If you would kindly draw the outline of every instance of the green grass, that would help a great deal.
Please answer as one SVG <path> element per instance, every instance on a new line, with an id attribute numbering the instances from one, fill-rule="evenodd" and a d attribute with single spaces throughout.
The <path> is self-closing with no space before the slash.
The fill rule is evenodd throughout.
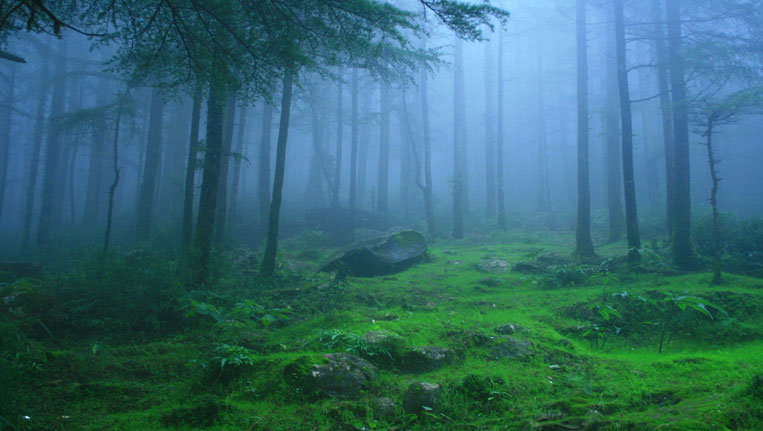
<path id="1" fill-rule="evenodd" d="M 430 260 L 392 277 L 349 278 L 347 286 L 333 286 L 331 275 L 307 275 L 266 288 L 244 275 L 229 274 L 225 283 L 229 298 L 254 299 L 273 308 L 290 310 L 289 318 L 266 327 L 261 325 L 222 331 L 210 321 L 188 321 L 188 328 L 152 338 L 124 337 L 90 332 L 88 337 L 44 339 L 45 359 L 37 368 L 26 370 L 19 385 L 17 418 L 9 418 L 23 430 L 155 430 L 159 429 L 284 430 L 375 429 L 424 430 L 450 429 L 503 430 L 748 430 L 763 429 L 763 402 L 750 387 L 763 369 L 763 280 L 727 274 L 724 285 L 710 287 L 710 274 L 663 275 L 658 272 L 618 274 L 616 279 L 590 278 L 576 285 L 550 287 L 547 274 L 531 275 L 512 272 L 494 275 L 481 272 L 476 266 L 484 256 L 495 256 L 515 263 L 543 253 L 569 254 L 568 238 L 542 242 L 534 235 L 514 234 L 492 240 L 439 241 L 431 247 Z M 320 332 L 333 329 L 360 335 L 376 329 L 399 333 L 407 347 L 433 345 L 451 348 L 458 358 L 450 366 L 422 374 L 405 374 L 386 366 L 361 400 L 347 401 L 301 394 L 284 380 L 283 367 L 305 356 L 316 361 L 330 349 L 320 342 Z M 711 299 L 727 309 L 734 322 L 696 320 L 695 328 L 678 332 L 662 354 L 657 353 L 658 330 L 646 326 L 625 336 L 611 335 L 597 345 L 582 337 L 581 326 L 591 323 L 573 316 L 567 311 L 623 290 L 640 293 L 683 290 Z M 400 406 L 401 393 L 415 380 L 442 384 L 445 398 L 436 412 L 420 417 L 406 415 Z M 523 328 L 516 337 L 532 341 L 535 355 L 516 359 L 493 359 L 489 351 L 504 338 L 493 328 L 514 322 Z M 254 362 L 222 373 L 213 350 L 219 342 L 248 347 Z M 398 406 L 393 418 L 373 419 L 373 399 L 390 396 Z M 599 248 L 602 259 L 617 255 L 623 244 Z M 501 283 L 494 287 L 478 283 L 489 276 Z M 463 389 L 489 381 L 489 389 Z"/>

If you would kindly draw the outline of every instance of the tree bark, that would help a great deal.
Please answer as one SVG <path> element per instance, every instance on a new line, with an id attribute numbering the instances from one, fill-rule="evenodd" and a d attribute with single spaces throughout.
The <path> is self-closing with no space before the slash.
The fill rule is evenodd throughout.
<path id="1" fill-rule="evenodd" d="M 137 209 L 137 238 L 142 241 L 146 241 L 150 239 L 153 217 L 153 211 L 161 158 L 162 144 L 162 128 L 164 108 L 164 100 L 158 89 L 155 86 L 152 90 L 149 123 L 142 179 L 140 187 Z"/>
<path id="2" fill-rule="evenodd" d="M 223 127 L 226 92 L 225 85 L 217 80 L 220 78 L 211 78 L 207 105 L 207 126 L 202 179 L 197 220 L 196 234 L 194 242 L 195 256 L 195 261 L 192 266 L 194 271 L 193 278 L 196 284 L 200 285 L 208 282 L 209 270 L 208 265 L 212 247 L 213 233 L 215 225 L 216 205 L 220 179 L 221 161 L 223 154 Z"/>
<path id="3" fill-rule="evenodd" d="M 27 181 L 24 208 L 24 219 L 22 231 L 21 248 L 22 252 L 27 250 L 29 244 L 29 240 L 34 212 L 34 207 L 37 184 L 43 133 L 45 118 L 44 116 L 48 93 L 48 85 L 49 63 L 47 58 L 43 58 L 42 68 L 40 76 L 38 91 L 37 111 L 35 118 L 35 126 L 32 135 L 32 148 L 29 171 Z"/>
<path id="4" fill-rule="evenodd" d="M 231 93 L 226 97 L 226 104 L 224 118 L 223 141 L 223 149 L 220 172 L 220 179 L 218 185 L 217 200 L 217 208 L 215 232 L 215 242 L 218 246 L 222 244 L 224 239 L 227 218 L 229 169 L 232 149 L 233 133 L 235 121 L 236 99 Z"/>
<path id="5" fill-rule="evenodd" d="M 543 62 L 541 42 L 538 38 L 536 49 L 537 79 L 537 108 L 538 134 L 537 159 L 538 167 L 537 172 L 538 176 L 537 197 L 537 211 L 546 212 L 550 212 L 551 208 L 548 166 L 547 135 L 546 124 L 546 113 L 543 77 Z"/>
<path id="6" fill-rule="evenodd" d="M 120 172 L 121 170 L 118 163 L 119 159 L 119 149 L 118 144 L 122 113 L 122 107 L 121 102 L 117 106 L 117 114 L 115 124 L 114 136 L 112 154 L 113 152 L 113 162 L 112 167 L 114 175 L 114 178 L 108 190 L 108 197 L 106 223 L 104 238 L 103 255 L 109 252 L 112 227 L 112 221 L 115 195 L 120 179 Z"/>
<path id="7" fill-rule="evenodd" d="M 389 101 L 390 85 L 386 80 L 382 80 L 380 88 L 380 140 L 378 170 L 377 205 L 377 211 L 383 214 L 387 214 L 388 210 L 389 167 L 389 139 L 390 117 L 390 103 Z"/>
<path id="8" fill-rule="evenodd" d="M 617 63 L 617 50 L 615 40 L 615 32 L 613 24 L 607 24 L 607 42 L 606 51 L 604 56 L 606 76 L 606 88 L 605 131 L 606 190 L 609 227 L 608 232 L 608 242 L 612 243 L 620 240 L 625 232 L 625 221 L 622 202 L 623 182 L 620 132 L 618 82 Z M 607 13 L 606 22 L 612 23 Z M 608 10 L 612 13 L 611 6 Z"/>
<path id="9" fill-rule="evenodd" d="M 421 100 L 424 158 L 424 182 L 423 195 L 428 232 L 430 236 L 436 235 L 436 222 L 434 216 L 432 193 L 431 145 L 430 126 L 428 95 L 428 78 L 426 68 L 420 68 L 420 79 L 419 88 Z"/>
<path id="10" fill-rule="evenodd" d="M 712 136 L 714 132 L 714 114 L 709 114 L 705 132 L 707 154 L 712 183 L 710 199 L 712 210 L 714 241 L 714 246 L 713 265 L 714 273 L 711 283 L 714 285 L 720 284 L 722 280 L 722 236 L 717 198 L 718 189 L 721 179 L 718 174 L 717 167 L 719 161 L 715 156 L 713 145 Z"/>
<path id="11" fill-rule="evenodd" d="M 234 162 L 234 169 L 231 182 L 230 211 L 229 210 L 228 220 L 229 224 L 235 220 L 237 216 L 238 206 L 238 197 L 241 184 L 242 159 L 244 158 L 245 141 L 247 106 L 245 105 L 240 107 L 239 114 L 239 121 L 237 134 L 236 153 L 237 153 Z"/>
<path id="12" fill-rule="evenodd" d="M 672 112 L 671 108 L 672 104 L 668 79 L 668 61 L 665 44 L 664 18 L 660 6 L 660 0 L 652 0 L 653 14 L 653 19 L 655 23 L 655 37 L 654 42 L 657 67 L 658 87 L 660 94 L 660 102 L 665 161 L 666 183 L 667 229 L 668 237 L 672 239 L 673 225 L 675 221 L 675 155 Z"/>
<path id="13" fill-rule="evenodd" d="M 505 213 L 504 171 L 504 107 L 504 84 L 503 67 L 504 31 L 503 27 L 499 27 L 498 32 L 497 83 L 497 114 L 496 149 L 496 179 L 497 207 L 498 225 L 502 230 L 506 230 Z"/>
<path id="14" fill-rule="evenodd" d="M 336 131 L 337 135 L 334 170 L 332 194 L 332 206 L 336 208 L 340 206 L 339 195 L 341 180 L 342 159 L 343 145 L 343 93 L 342 70 L 339 70 L 339 75 L 337 97 L 337 127 Z"/>
<path id="15" fill-rule="evenodd" d="M 680 269 L 688 269 L 692 267 L 693 257 L 690 235 L 691 223 L 691 201 L 688 124 L 688 102 L 687 98 L 683 59 L 681 51 L 681 38 L 680 5 L 678 1 L 668 0 L 666 6 L 668 41 L 668 56 L 671 60 L 670 67 L 670 77 L 672 92 L 675 177 L 675 191 L 674 220 L 672 232 L 672 247 L 674 262 Z"/>
<path id="16" fill-rule="evenodd" d="M 182 230 L 182 247 L 184 251 L 188 251 L 192 240 L 193 209 L 196 175 L 198 151 L 199 147 L 199 135 L 202 95 L 203 88 L 201 84 L 197 84 L 193 96 L 193 100 L 189 146 L 187 157 L 184 190 L 184 196 Z"/>
<path id="17" fill-rule="evenodd" d="M 16 75 L 16 65 L 11 63 L 10 70 L 10 76 L 8 84 L 8 91 L 7 98 L 5 102 L 6 105 L 2 111 L 2 120 L 0 124 L 3 124 L 4 128 L 0 137 L 0 222 L 2 221 L 2 217 L 4 206 L 4 200 L 8 168 L 9 163 L 12 120 L 12 112 L 14 108 L 14 98 Z"/>
<path id="18" fill-rule="evenodd" d="M 617 55 L 617 68 L 620 103 L 622 135 L 622 156 L 626 227 L 626 233 L 628 244 L 628 256 L 630 265 L 636 265 L 640 259 L 639 249 L 641 248 L 637 217 L 636 196 L 633 161 L 633 145 L 632 118 L 628 76 L 626 61 L 626 53 L 624 25 L 623 0 L 614 0 L 616 49 Z"/>
<path id="19" fill-rule="evenodd" d="M 456 37 L 455 44 L 454 77 L 454 117 L 453 154 L 454 162 L 453 187 L 452 191 L 453 195 L 453 237 L 457 239 L 462 238 L 464 233 L 464 214 L 465 210 L 464 206 L 465 192 L 465 162 L 464 158 L 465 142 L 461 141 L 464 138 L 465 118 L 464 102 L 465 94 L 463 64 L 463 43 L 460 38 Z"/>
<path id="20" fill-rule="evenodd" d="M 350 210 L 355 210 L 357 202 L 357 180 L 358 158 L 358 135 L 359 131 L 358 106 L 358 72 L 357 68 L 353 68 L 351 82 L 351 133 L 350 166 L 350 178 L 348 206 Z"/>
<path id="21" fill-rule="evenodd" d="M 266 276 L 272 276 L 275 271 L 278 242 L 279 222 L 284 180 L 286 149 L 290 115 L 293 76 L 291 74 L 287 74 L 283 81 L 283 88 L 281 106 L 281 112 L 277 145 L 275 172 L 273 187 L 273 196 L 270 209 L 267 240 L 261 268 L 261 273 Z"/>
<path id="22" fill-rule="evenodd" d="M 266 101 L 263 108 L 263 116 L 261 140 L 259 150 L 258 194 L 259 210 L 259 220 L 260 226 L 264 229 L 268 216 L 270 201 L 270 187 L 271 185 L 270 170 L 271 129 L 273 112 L 272 105 Z"/>
<path id="23" fill-rule="evenodd" d="M 496 123 L 493 110 L 493 100 L 494 90 L 492 78 L 493 69 L 491 48 L 492 48 L 490 41 L 484 41 L 484 47 L 485 69 L 485 99 L 484 116 L 483 120 L 485 124 L 485 168 L 486 190 L 486 215 L 489 219 L 496 216 L 496 169 L 494 131 L 494 127 Z"/>
<path id="24" fill-rule="evenodd" d="M 55 195 L 58 185 L 62 180 L 60 176 L 60 169 L 62 153 L 60 132 L 56 129 L 64 110 L 66 91 L 66 58 L 67 52 L 66 41 L 61 41 L 60 49 L 57 55 L 55 71 L 55 81 L 51 98 L 51 108 L 48 125 L 48 133 L 45 152 L 45 164 L 43 178 L 40 214 L 37 229 L 37 239 L 38 247 L 42 250 L 49 250 L 51 243 L 51 230 L 56 202 L 60 197 Z"/>
<path id="25" fill-rule="evenodd" d="M 82 219 L 84 227 L 92 227 L 98 224 L 100 217 L 100 210 L 102 206 L 102 202 L 103 192 L 108 189 L 104 184 L 105 169 L 107 161 L 106 149 L 107 143 L 105 134 L 100 130 L 94 130 L 92 134 L 93 138 L 89 158 L 88 176 L 85 202 Z M 108 81 L 104 79 L 101 83 L 96 101 L 96 106 L 103 106 L 108 102 L 109 88 Z"/>
<path id="26" fill-rule="evenodd" d="M 586 21 L 586 0 L 576 0 L 576 35 L 577 57 L 577 182 L 578 190 L 576 240 L 576 254 L 586 257 L 594 255 L 594 249 L 591 238 L 590 227 L 590 200 L 589 165 L 589 117 L 588 94 L 587 32 Z"/>

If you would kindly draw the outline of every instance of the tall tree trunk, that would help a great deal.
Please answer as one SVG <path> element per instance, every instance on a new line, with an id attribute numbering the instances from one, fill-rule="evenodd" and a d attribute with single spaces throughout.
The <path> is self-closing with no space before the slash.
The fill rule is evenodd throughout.
<path id="1" fill-rule="evenodd" d="M 56 191 L 61 180 L 60 175 L 60 169 L 62 153 L 60 132 L 56 129 L 64 110 L 66 91 L 66 59 L 67 51 L 66 40 L 60 42 L 60 48 L 57 54 L 55 73 L 55 81 L 51 98 L 51 108 L 48 125 L 48 133 L 45 152 L 45 165 L 43 177 L 41 206 L 37 229 L 37 242 L 40 249 L 49 250 L 51 243 L 51 230 L 54 214 L 55 202 L 58 198 Z"/>
<path id="2" fill-rule="evenodd" d="M 245 145 L 244 147 L 246 127 L 247 106 L 243 105 L 240 109 L 239 114 L 239 121 L 237 135 L 236 151 L 237 155 L 234 161 L 234 170 L 231 185 L 230 209 L 228 218 L 230 223 L 236 219 L 238 209 L 238 198 L 241 180 L 242 162 L 244 155 Z"/>
<path id="3" fill-rule="evenodd" d="M 259 210 L 259 222 L 263 232 L 268 215 L 270 202 L 270 186 L 271 188 L 270 167 L 271 131 L 273 112 L 272 105 L 266 101 L 263 108 L 263 116 L 261 140 L 259 150 L 258 194 Z"/>
<path id="4" fill-rule="evenodd" d="M 72 224 L 76 223 L 76 210 L 75 187 L 75 178 L 76 178 L 74 174 L 79 147 L 78 145 L 71 146 L 71 153 L 69 161 L 67 184 L 68 185 L 68 189 L 70 216 L 70 223 Z"/>
<path id="5" fill-rule="evenodd" d="M 409 218 L 409 188 L 411 184 L 412 174 L 414 171 L 411 160 L 411 149 L 413 142 L 409 125 L 410 123 L 407 117 L 407 103 L 406 92 L 401 90 L 399 91 L 400 101 L 400 106 L 397 111 L 400 136 L 400 180 L 399 199 L 402 210 L 403 216 L 406 220 Z"/>
<path id="6" fill-rule="evenodd" d="M 664 20 L 659 0 L 652 0 L 653 18 L 655 25 L 655 31 L 654 42 L 657 67 L 658 87 L 660 94 L 660 103 L 664 146 L 666 181 L 667 231 L 668 237 L 672 239 L 673 226 L 675 219 L 675 155 L 671 101 L 668 77 L 668 61 L 665 44 Z"/>
<path id="7" fill-rule="evenodd" d="M 358 207 L 361 208 L 367 205 L 366 193 L 368 193 L 367 186 L 367 182 L 368 172 L 367 174 L 370 134 L 370 122 L 369 118 L 371 110 L 371 91 L 365 91 L 361 110 L 362 113 L 361 118 L 363 119 L 362 128 L 360 134 L 358 153 L 357 186 L 357 194 L 356 198 Z"/>
<path id="8" fill-rule="evenodd" d="M 714 242 L 713 265 L 714 273 L 711 283 L 714 285 L 720 284 L 722 280 L 722 238 L 717 197 L 718 190 L 721 179 L 718 174 L 717 166 L 720 161 L 716 158 L 713 146 L 712 136 L 714 131 L 715 114 L 710 113 L 704 133 L 707 140 L 706 145 L 708 161 L 712 183 L 710 200 L 712 211 Z"/>
<path id="9" fill-rule="evenodd" d="M 494 90 L 492 76 L 493 71 L 492 50 L 491 52 L 492 44 L 488 41 L 484 41 L 484 48 L 485 70 L 485 103 L 483 120 L 485 124 L 485 167 L 486 189 L 486 217 L 491 218 L 496 215 L 496 180 L 495 176 L 496 166 L 493 131 L 496 123 L 493 110 Z"/>
<path id="10" fill-rule="evenodd" d="M 208 267 L 211 252 L 216 211 L 217 195 L 221 178 L 220 172 L 223 153 L 223 128 L 226 92 L 225 84 L 221 82 L 214 76 L 210 81 L 209 95 L 207 101 L 207 124 L 202 179 L 197 220 L 196 235 L 194 241 L 195 261 L 192 266 L 194 271 L 193 277 L 196 284 L 203 284 L 207 282 L 209 274 Z"/>
<path id="11" fill-rule="evenodd" d="M 496 152 L 496 183 L 498 224 L 501 229 L 506 230 L 505 213 L 504 171 L 504 130 L 503 126 L 504 116 L 504 83 L 503 68 L 504 30 L 502 26 L 498 28 L 497 84 L 497 119 Z"/>
<path id="12" fill-rule="evenodd" d="M 623 0 L 614 0 L 618 85 L 620 101 L 622 136 L 622 155 L 626 227 L 626 233 L 628 244 L 629 263 L 633 265 L 637 264 L 640 258 L 639 250 L 641 245 L 638 226 L 633 158 L 633 145 L 632 118 L 625 45 L 624 23 Z"/>
<path id="13" fill-rule="evenodd" d="M 358 152 L 358 135 L 359 131 L 358 106 L 358 69 L 353 67 L 351 82 L 351 134 L 350 167 L 349 201 L 348 206 L 350 210 L 356 209 L 357 187 Z"/>
<path id="14" fill-rule="evenodd" d="M 419 88 L 421 100 L 423 137 L 424 159 L 424 183 L 423 194 L 425 210 L 425 214 L 427 222 L 428 232 L 430 236 L 436 235 L 436 227 L 434 215 L 432 192 L 432 177 L 431 154 L 430 120 L 429 115 L 428 92 L 428 78 L 426 68 L 420 68 L 420 79 Z M 425 48 L 424 41 L 421 48 Z"/>
<path id="15" fill-rule="evenodd" d="M 668 56 L 671 60 L 670 67 L 670 77 L 672 93 L 674 144 L 675 190 L 674 222 L 672 232 L 672 248 L 674 261 L 679 268 L 688 269 L 692 266 L 693 258 L 690 235 L 691 225 L 691 200 L 688 123 L 688 104 L 684 71 L 684 65 L 681 50 L 681 36 L 680 5 L 678 1 L 668 0 L 666 6 L 668 41 Z"/>
<path id="16" fill-rule="evenodd" d="M 108 197 L 106 223 L 104 238 L 103 255 L 109 252 L 112 227 L 112 221 L 115 195 L 120 179 L 120 173 L 121 169 L 118 164 L 119 160 L 119 149 L 118 144 L 122 113 L 122 106 L 121 101 L 117 106 L 117 116 L 116 116 L 112 151 L 113 155 L 113 160 L 112 167 L 114 175 L 114 178 L 108 190 Z M 117 97 L 122 97 L 122 94 Z"/>
<path id="17" fill-rule="evenodd" d="M 547 212 L 551 211 L 548 165 L 547 136 L 546 123 L 545 90 L 543 80 L 543 59 L 541 42 L 539 38 L 536 43 L 536 61 L 538 73 L 537 82 L 537 110 L 538 132 L 537 161 L 538 167 L 537 172 L 538 176 L 537 199 L 537 211 Z"/>
<path id="18" fill-rule="evenodd" d="M 377 211 L 385 215 L 388 211 L 389 165 L 389 140 L 390 118 L 390 100 L 389 102 L 390 85 L 386 80 L 382 80 L 380 90 L 380 141 L 378 171 Z"/>
<path id="19" fill-rule="evenodd" d="M 29 245 L 29 241 L 34 211 L 35 197 L 37 185 L 41 149 L 45 118 L 44 116 L 48 93 L 49 65 L 47 58 L 43 58 L 42 68 L 40 76 L 38 91 L 37 111 L 35 118 L 35 126 L 32 135 L 32 151 L 30 159 L 30 164 L 26 188 L 26 193 L 24 207 L 24 219 L 22 231 L 21 250 L 26 251 Z"/>
<path id="20" fill-rule="evenodd" d="M 236 103 L 235 97 L 230 93 L 226 99 L 226 103 L 223 134 L 223 149 L 220 172 L 220 178 L 218 186 L 216 223 L 214 235 L 216 244 L 221 245 L 224 239 L 227 217 L 229 169 L 231 156 L 235 115 Z"/>
<path id="21" fill-rule="evenodd" d="M 332 207 L 340 207 L 339 199 L 339 195 L 341 180 L 342 159 L 343 145 L 343 93 L 342 70 L 339 70 L 339 74 L 337 98 L 337 135 L 333 183 L 334 185 L 332 189 Z"/>
<path id="22" fill-rule="evenodd" d="M 591 238 L 590 227 L 590 195 L 589 172 L 589 121 L 588 88 L 587 38 L 586 13 L 586 0 L 576 0 L 576 35 L 577 57 L 577 182 L 578 189 L 576 240 L 576 253 L 581 256 L 594 256 L 594 250 Z"/>
<path id="23" fill-rule="evenodd" d="M 292 74 L 287 74 L 283 81 L 283 88 L 281 106 L 281 112 L 277 145 L 275 172 L 273 188 L 273 196 L 269 216 L 268 232 L 266 246 L 261 268 L 261 273 L 266 276 L 272 276 L 275 272 L 278 241 L 279 223 L 283 189 L 287 139 L 289 125 L 292 89 Z"/>
<path id="24" fill-rule="evenodd" d="M 100 220 L 100 211 L 102 204 L 103 192 L 107 190 L 104 183 L 107 146 L 106 137 L 101 130 L 94 130 L 92 134 L 92 142 L 89 159 L 87 186 L 82 220 L 84 227 L 92 227 L 97 225 Z M 96 102 L 96 106 L 103 106 L 108 102 L 109 88 L 108 81 L 104 79 L 100 85 Z"/>
<path id="25" fill-rule="evenodd" d="M 184 251 L 188 251 L 192 240 L 193 206 L 194 200 L 195 178 L 199 145 L 199 135 L 202 95 L 203 88 L 201 84 L 197 84 L 193 96 L 193 104 L 191 118 L 191 123 L 189 149 L 187 157 L 184 190 L 184 196 L 182 238 L 182 246 Z"/>
<path id="26" fill-rule="evenodd" d="M 465 162 L 464 158 L 465 148 L 465 142 L 462 141 L 464 134 L 462 130 L 465 126 L 465 113 L 463 105 L 465 97 L 465 93 L 463 69 L 463 43 L 460 38 L 456 37 L 455 46 L 454 75 L 454 131 L 453 140 L 454 144 L 453 151 L 454 164 L 453 185 L 453 237 L 458 239 L 463 237 L 464 231 L 463 221 L 465 209 L 464 207 L 465 187 Z"/>
<path id="27" fill-rule="evenodd" d="M 164 108 L 164 100 L 158 89 L 155 86 L 152 90 L 149 123 L 142 179 L 140 187 L 137 209 L 137 238 L 142 241 L 146 241 L 150 239 L 153 216 L 153 211 L 161 158 L 162 140 L 162 128 Z"/>
<path id="28" fill-rule="evenodd" d="M 323 102 L 323 95 L 311 95 L 312 150 L 311 155 L 307 186 L 305 192 L 303 204 L 308 208 L 319 208 L 324 206 L 324 176 L 322 175 L 323 167 L 323 149 L 325 130 L 325 106 Z M 331 178 L 325 177 L 330 182 Z"/>
<path id="29" fill-rule="evenodd" d="M 4 197 L 7 184 L 6 184 L 10 152 L 10 147 L 12 120 L 12 112 L 14 108 L 14 98 L 16 75 L 16 64 L 10 64 L 10 78 L 8 84 L 8 90 L 7 97 L 5 102 L 6 106 L 2 109 L 2 119 L 0 122 L 4 127 L 0 138 L 0 223 L 2 220 Z"/>
<path id="30" fill-rule="evenodd" d="M 608 233 L 608 242 L 615 242 L 621 239 L 625 231 L 625 221 L 622 202 L 623 182 L 620 132 L 618 83 L 617 60 L 617 50 L 614 35 L 615 31 L 609 13 L 605 19 L 607 23 L 606 49 L 604 57 L 606 76 L 606 90 L 605 129 L 606 190 L 609 228 Z M 613 11 L 609 6 L 609 12 Z"/>

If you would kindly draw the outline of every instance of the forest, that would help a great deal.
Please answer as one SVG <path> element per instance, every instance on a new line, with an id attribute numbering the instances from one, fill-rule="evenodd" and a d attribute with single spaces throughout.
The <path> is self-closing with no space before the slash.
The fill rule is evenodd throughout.
<path id="1" fill-rule="evenodd" d="M 337 431 L 496 430 L 537 431 L 762 430 L 763 418 L 763 0 L 0 0 L 0 430 L 188 430 Z"/>

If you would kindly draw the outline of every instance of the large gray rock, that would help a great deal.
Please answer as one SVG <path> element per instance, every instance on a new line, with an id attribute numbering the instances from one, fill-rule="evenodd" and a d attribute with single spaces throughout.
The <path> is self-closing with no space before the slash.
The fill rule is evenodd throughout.
<path id="1" fill-rule="evenodd" d="M 406 412 L 412 414 L 418 414 L 428 409 L 434 410 L 438 409 L 442 391 L 441 385 L 424 382 L 415 382 L 410 385 L 403 396 L 403 407 Z"/>
<path id="2" fill-rule="evenodd" d="M 400 230 L 385 235 L 375 239 L 355 244 L 339 253 L 320 269 L 323 271 L 331 271 L 338 270 L 350 275 L 361 276 L 374 276 L 392 274 L 404 270 L 421 260 L 427 250 L 426 240 L 422 234 L 411 230 Z"/>
<path id="3" fill-rule="evenodd" d="M 297 360 L 284 368 L 284 376 L 288 384 L 295 387 L 295 391 L 307 394 L 320 393 L 342 399 L 355 399 L 359 397 L 363 389 L 367 387 L 374 379 L 376 375 L 376 367 L 364 359 L 347 353 L 325 354 L 323 363 L 317 364 L 305 357 Z"/>
<path id="4" fill-rule="evenodd" d="M 530 356 L 536 353 L 532 349 L 532 343 L 527 340 L 520 340 L 512 336 L 508 336 L 506 341 L 494 347 L 491 353 L 494 358 L 499 359 L 511 359 Z"/>

